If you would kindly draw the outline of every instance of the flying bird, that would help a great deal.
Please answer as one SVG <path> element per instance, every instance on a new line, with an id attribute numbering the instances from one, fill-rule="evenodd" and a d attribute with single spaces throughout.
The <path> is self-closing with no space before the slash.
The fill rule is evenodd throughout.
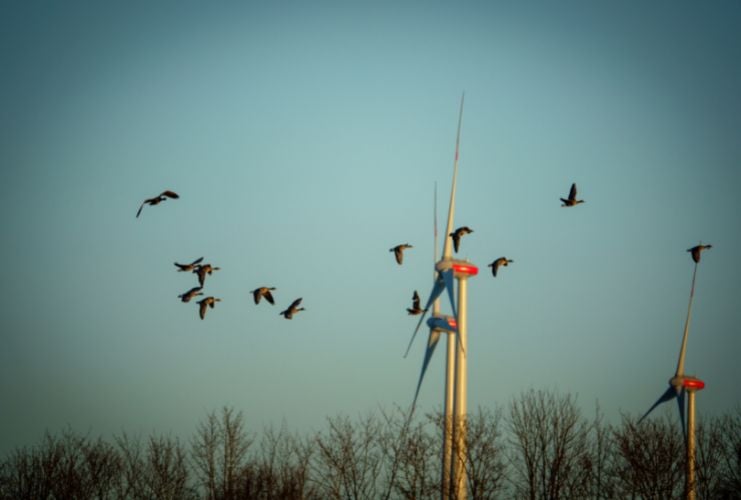
<path id="1" fill-rule="evenodd" d="M 453 240 L 455 252 L 457 253 L 459 249 L 460 240 L 462 236 L 475 232 L 467 226 L 462 226 L 449 235 Z"/>
<path id="2" fill-rule="evenodd" d="M 568 199 L 560 198 L 561 202 L 563 203 L 562 207 L 571 207 L 584 202 L 584 200 L 576 200 L 577 192 L 577 188 L 575 183 L 572 183 L 569 194 Z"/>
<path id="3" fill-rule="evenodd" d="M 215 307 L 215 303 L 221 301 L 221 298 L 216 298 L 212 296 L 208 296 L 198 302 L 199 306 L 199 314 L 202 321 L 205 317 L 208 307 L 213 308 Z"/>
<path id="4" fill-rule="evenodd" d="M 220 267 L 214 267 L 210 264 L 205 264 L 203 265 L 198 265 L 193 269 L 193 273 L 197 274 L 200 286 L 203 287 L 206 279 L 206 274 L 211 275 L 215 271 L 220 270 Z"/>
<path id="5" fill-rule="evenodd" d="M 711 249 L 712 245 L 708 244 L 706 245 L 700 244 L 687 250 L 688 253 L 690 251 L 693 261 L 698 264 L 701 258 L 701 254 L 704 250 Z"/>
<path id="6" fill-rule="evenodd" d="M 390 252 L 394 252 L 395 258 L 398 264 L 401 265 L 403 262 L 403 254 L 404 250 L 409 249 L 414 247 L 406 242 L 405 244 L 401 244 L 394 247 L 389 250 Z"/>
<path id="7" fill-rule="evenodd" d="M 292 319 L 293 315 L 301 311 L 306 310 L 302 307 L 300 308 L 298 307 L 302 300 L 302 298 L 298 298 L 292 302 L 290 306 L 285 310 L 279 313 L 279 314 L 284 316 L 288 320 Z"/>
<path id="8" fill-rule="evenodd" d="M 137 212 L 136 217 L 138 218 L 145 204 L 152 206 L 156 205 L 168 198 L 175 199 L 179 198 L 179 194 L 169 190 L 167 190 L 162 192 L 162 193 L 155 197 L 144 200 L 140 206 Z"/>
<path id="9" fill-rule="evenodd" d="M 273 287 L 259 287 L 251 292 L 253 296 L 255 304 L 259 304 L 262 297 L 264 297 L 269 303 L 274 305 L 274 298 L 270 292 L 277 289 Z"/>
<path id="10" fill-rule="evenodd" d="M 199 291 L 203 289 L 201 287 L 196 287 L 192 288 L 188 291 L 178 296 L 178 298 L 180 298 L 182 302 L 186 303 L 191 302 L 189 301 L 197 296 L 202 295 L 204 294 Z"/>
<path id="11" fill-rule="evenodd" d="M 422 313 L 426 311 L 426 309 L 422 309 L 420 303 L 420 297 L 415 289 L 413 296 L 412 301 L 413 299 L 413 304 L 411 308 L 407 308 L 408 314 L 411 315 L 417 315 Z"/>
<path id="12" fill-rule="evenodd" d="M 497 275 L 498 268 L 501 266 L 508 266 L 508 264 L 514 262 L 513 260 L 508 259 L 505 257 L 500 257 L 492 262 L 487 266 L 492 268 L 492 273 L 495 278 Z"/>
<path id="13" fill-rule="evenodd" d="M 202 257 L 193 261 L 192 263 L 188 264 L 180 264 L 176 262 L 173 264 L 178 268 L 178 272 L 186 272 L 193 271 L 196 267 L 196 265 L 200 263 L 203 259 L 203 257 Z"/>

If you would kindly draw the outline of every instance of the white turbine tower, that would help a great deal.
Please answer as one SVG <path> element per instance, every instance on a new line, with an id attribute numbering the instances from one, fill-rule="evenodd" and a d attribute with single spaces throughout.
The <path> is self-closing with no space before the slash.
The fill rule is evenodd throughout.
<path id="1" fill-rule="evenodd" d="M 427 367 L 442 332 L 448 332 L 445 400 L 443 432 L 443 453 L 441 481 L 443 500 L 450 498 L 461 500 L 467 497 L 466 489 L 467 485 L 465 462 L 466 458 L 467 370 L 466 359 L 467 337 L 467 279 L 478 274 L 478 267 L 465 260 L 453 259 L 450 235 L 452 231 L 455 208 L 455 194 L 460 146 L 460 136 L 464 99 L 463 95 L 461 99 L 455 151 L 454 168 L 445 240 L 442 259 L 435 264 L 435 278 L 432 291 L 425 307 L 427 311 L 434 303 L 432 316 L 428 321 L 430 331 L 423 365 L 415 396 L 415 403 Z M 438 298 L 446 288 L 453 312 L 453 318 L 439 314 Z M 420 327 L 426 313 L 423 313 L 410 342 L 410 346 Z M 458 297 L 457 304 L 454 295 L 454 280 L 458 280 Z M 453 335 L 457 336 L 457 341 L 453 341 Z"/>

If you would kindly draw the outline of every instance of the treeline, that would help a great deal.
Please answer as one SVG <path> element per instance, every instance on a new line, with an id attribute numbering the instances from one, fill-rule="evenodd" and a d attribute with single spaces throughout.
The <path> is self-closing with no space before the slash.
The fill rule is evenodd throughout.
<path id="1" fill-rule="evenodd" d="M 56 435 L 47 433 L 36 447 L 14 449 L 0 463 L 0 499 L 435 499 L 440 498 L 441 414 L 409 418 L 402 410 L 384 411 L 353 419 L 343 416 L 328 418 L 325 429 L 304 437 L 282 427 L 264 429 L 259 436 L 247 429 L 244 416 L 229 407 L 206 415 L 188 441 L 165 435 L 134 437 L 123 433 L 106 442 L 68 430 Z M 598 406 L 593 417 L 583 416 L 572 396 L 532 390 L 515 397 L 505 409 L 480 409 L 470 415 L 466 461 L 470 499 L 509 498 L 541 499 L 614 498 L 672 499 L 684 497 L 684 440 L 676 420 L 651 418 L 638 425 L 635 417 L 624 415 L 619 425 L 607 425 Z M 733 414 L 698 419 L 697 442 L 698 499 L 741 499 L 741 406 Z"/>

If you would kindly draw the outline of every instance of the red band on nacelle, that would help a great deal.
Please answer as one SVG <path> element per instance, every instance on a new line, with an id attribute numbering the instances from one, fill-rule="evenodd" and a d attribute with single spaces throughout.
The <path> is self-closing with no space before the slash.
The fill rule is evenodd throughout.
<path id="1" fill-rule="evenodd" d="M 455 272 L 469 275 L 474 276 L 478 274 L 478 269 L 475 265 L 469 264 L 453 264 L 452 267 Z"/>
<path id="2" fill-rule="evenodd" d="M 682 382 L 683 387 L 690 389 L 694 389 L 699 390 L 703 389 L 705 387 L 705 383 L 701 380 L 692 378 L 685 378 Z"/>

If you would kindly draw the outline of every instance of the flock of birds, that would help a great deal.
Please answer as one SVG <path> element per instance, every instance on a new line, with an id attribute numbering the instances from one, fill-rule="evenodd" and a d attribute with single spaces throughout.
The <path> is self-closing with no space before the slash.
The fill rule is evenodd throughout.
<path id="1" fill-rule="evenodd" d="M 203 256 L 189 263 L 183 264 L 175 262 L 178 272 L 190 272 L 197 275 L 199 285 L 177 296 L 184 303 L 189 303 L 198 296 L 205 295 L 202 291 L 207 277 L 221 269 L 210 264 L 201 264 Z M 168 199 L 179 199 L 179 195 L 173 191 L 167 190 L 154 197 L 143 200 L 135 216 L 139 217 L 145 205 L 154 206 Z M 261 286 L 251 291 L 255 305 L 259 304 L 262 298 L 272 305 L 276 304 L 272 292 L 277 289 L 273 287 Z M 212 296 L 206 296 L 197 302 L 201 320 L 205 319 L 208 308 L 214 309 L 216 303 L 223 299 Z M 292 319 L 295 314 L 306 309 L 300 306 L 302 298 L 297 298 L 287 308 L 279 313 L 286 319 Z"/>
<path id="2" fill-rule="evenodd" d="M 455 252 L 459 252 L 460 243 L 463 236 L 475 232 L 467 226 L 461 226 L 448 235 L 452 240 Z M 560 198 L 563 207 L 572 207 L 585 202 L 584 200 L 577 199 L 577 188 L 575 183 L 572 183 L 569 194 L 567 198 Z M 502 256 L 496 259 L 486 266 L 491 268 L 493 277 L 497 277 L 497 273 L 500 267 L 506 267 L 515 261 Z M 389 251 L 394 253 L 396 261 L 399 265 L 402 265 L 405 250 L 413 248 L 411 244 L 405 243 L 392 247 Z M 418 315 L 426 312 L 426 309 L 422 309 L 420 305 L 420 297 L 415 289 L 412 299 L 412 307 L 406 309 L 409 315 Z"/>
<path id="3" fill-rule="evenodd" d="M 177 297 L 184 303 L 188 303 L 196 297 L 204 295 L 202 291 L 207 276 L 220 269 L 209 264 L 201 264 L 203 256 L 187 264 L 174 263 L 179 272 L 191 272 L 197 275 L 199 286 L 192 288 Z M 137 211 L 136 217 L 139 217 L 145 205 L 155 206 L 168 199 L 178 199 L 180 195 L 167 189 L 157 196 L 144 200 Z M 275 304 L 272 293 L 276 287 L 261 286 L 249 292 L 253 295 L 254 304 L 258 305 L 263 297 L 271 305 Z M 463 236 L 473 233 L 472 229 L 467 226 L 461 226 L 448 235 L 452 240 L 455 253 L 459 251 L 461 240 Z M 221 299 L 213 296 L 206 296 L 197 302 L 199 309 L 199 316 L 203 320 L 209 307 L 213 309 Z M 573 207 L 586 201 L 577 198 L 577 185 L 573 182 L 567 198 L 560 198 L 563 207 Z M 298 298 L 279 314 L 290 320 L 297 313 L 306 309 L 300 306 L 303 298 Z M 394 246 L 389 251 L 394 253 L 395 260 L 399 265 L 403 265 L 404 251 L 413 248 L 408 242 Z M 412 306 L 406 309 L 409 315 L 418 315 L 427 311 L 421 307 L 419 293 L 415 290 L 412 297 Z M 486 265 L 492 269 L 492 275 L 496 277 L 500 267 L 506 267 L 514 261 L 503 256 Z M 687 250 L 695 262 L 699 262 L 702 251 L 712 248 L 712 245 L 700 244 Z"/>
<path id="4" fill-rule="evenodd" d="M 212 275 L 214 271 L 220 270 L 220 267 L 215 267 L 210 264 L 200 264 L 203 260 L 203 256 L 188 264 L 180 264 L 176 262 L 173 264 L 178 268 L 178 272 L 191 272 L 197 275 L 198 279 L 199 285 L 178 296 L 183 303 L 188 303 L 197 296 L 205 295 L 202 292 L 205 281 L 207 275 Z M 204 319 L 208 308 L 214 308 L 216 302 L 220 302 L 222 299 L 211 296 L 207 296 L 198 302 L 200 319 Z"/>

